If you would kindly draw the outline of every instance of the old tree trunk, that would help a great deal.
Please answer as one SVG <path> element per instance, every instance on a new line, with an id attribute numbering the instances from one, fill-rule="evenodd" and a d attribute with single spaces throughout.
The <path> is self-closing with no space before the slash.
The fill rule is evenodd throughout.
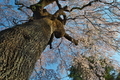
<path id="1" fill-rule="evenodd" d="M 57 38 L 65 37 L 68 40 L 72 42 L 76 45 L 78 44 L 78 41 L 74 39 L 66 33 L 65 32 L 64 26 L 66 22 L 66 16 L 64 12 L 67 8 L 66 6 L 62 8 L 61 7 L 57 0 L 39 0 L 41 1 L 36 4 L 32 5 L 28 8 L 31 9 L 33 12 L 33 17 L 27 22 L 23 24 L 14 26 L 14 27 L 4 30 L 0 32 L 0 80 L 28 80 L 34 68 L 34 66 L 36 62 L 39 58 L 41 54 L 45 48 L 49 43 L 50 47 L 51 48 L 52 48 L 51 44 L 54 36 Z M 55 1 L 58 4 L 59 10 L 54 13 L 55 14 L 51 14 L 44 9 L 45 6 Z M 60 14 L 64 16 L 64 19 L 60 18 Z M 17 4 L 15 5 L 20 5 L 18 4 Z"/>
<path id="2" fill-rule="evenodd" d="M 7 29 L 0 32 L 0 80 L 27 80 L 31 74 L 32 70 L 33 72 L 34 65 L 37 60 L 40 56 L 41 53 L 45 48 L 46 47 L 51 35 L 51 25 L 47 23 L 46 19 L 39 19 L 41 20 L 37 20 L 30 22 L 29 22 L 16 26 L 12 28 Z"/>

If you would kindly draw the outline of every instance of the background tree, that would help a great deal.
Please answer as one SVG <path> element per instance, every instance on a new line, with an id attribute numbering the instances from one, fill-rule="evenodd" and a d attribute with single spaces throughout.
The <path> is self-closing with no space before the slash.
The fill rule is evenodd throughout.
<path id="1" fill-rule="evenodd" d="M 116 80 L 119 80 L 120 78 L 120 72 L 117 76 Z"/>
<path id="2" fill-rule="evenodd" d="M 40 78 L 43 79 L 48 75 L 45 75 L 45 72 L 50 75 L 50 67 L 47 66 L 54 66 L 54 70 L 52 67 L 51 69 L 53 69 L 55 73 L 54 79 L 68 79 L 67 75 L 69 74 L 69 70 L 72 64 L 76 62 L 72 61 L 77 57 L 77 59 L 81 59 L 79 61 L 84 58 L 82 56 L 88 57 L 93 56 L 95 62 L 96 61 L 97 62 L 99 66 L 97 70 L 101 70 L 102 65 L 101 64 L 100 58 L 105 59 L 106 65 L 103 60 L 104 66 L 109 64 L 115 68 L 117 70 L 119 69 L 119 65 L 116 62 L 115 57 L 113 60 L 113 55 L 119 54 L 120 46 L 120 41 L 119 43 L 120 38 L 119 36 L 120 32 L 120 28 L 119 26 L 120 20 L 119 16 L 120 10 L 119 0 L 65 0 L 63 1 L 59 1 L 62 6 L 63 7 L 67 5 L 67 10 L 65 10 L 66 18 L 67 22 L 66 20 L 65 28 L 66 32 L 74 38 L 79 41 L 79 42 L 78 46 L 76 46 L 70 42 L 65 39 L 66 38 L 56 39 L 54 37 L 53 45 L 53 47 L 50 51 L 49 47 L 47 47 L 40 57 L 40 58 L 36 64 L 35 70 L 34 71 L 31 77 L 31 79 L 35 78 L 39 80 Z M 31 10 L 26 7 L 28 7 L 33 4 L 37 3 L 37 1 L 33 0 L 27 1 L 29 0 L 15 0 L 20 4 L 14 5 L 15 1 L 9 0 L 4 1 L 2 0 L 0 6 L 1 4 L 0 8 L 1 14 L 0 12 L 1 18 L 0 19 L 1 23 L 0 24 L 2 28 L 7 28 L 11 26 L 23 23 L 31 19 L 32 12 Z M 52 14 L 53 14 L 59 9 L 57 4 L 53 1 L 54 2 L 47 6 L 43 6 L 46 10 Z M 82 64 L 84 64 L 84 63 L 89 66 L 86 67 L 89 67 L 90 61 L 86 60 L 82 60 Z M 94 75 L 89 77 L 91 80 L 95 77 Z M 49 73 L 46 72 L 47 69 Z M 95 67 L 95 64 L 92 66 Z M 63 73 L 65 74 L 61 74 L 61 72 Z M 54 65 L 50 65 L 53 64 L 54 62 Z M 53 79 L 53 77 L 50 78 Z"/>
<path id="3" fill-rule="evenodd" d="M 118 71 L 116 71 L 113 67 L 111 63 L 106 63 L 106 60 L 104 59 L 98 60 L 94 60 L 94 56 L 88 57 L 82 57 L 84 56 L 80 57 L 80 59 L 78 58 L 74 60 L 75 62 L 75 64 L 70 68 L 70 72 L 69 77 L 73 78 L 73 80 L 89 80 L 87 79 L 94 80 L 119 80 L 115 77 L 119 77 Z M 86 59 L 87 63 L 83 63 Z M 109 65 L 106 65 L 107 64 Z"/>

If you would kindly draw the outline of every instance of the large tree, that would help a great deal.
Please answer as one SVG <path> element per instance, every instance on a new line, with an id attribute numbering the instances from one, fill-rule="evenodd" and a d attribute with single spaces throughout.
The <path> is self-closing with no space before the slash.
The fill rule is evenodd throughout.
<path id="1" fill-rule="evenodd" d="M 97 79 L 95 75 L 100 75 L 98 71 L 104 71 L 102 67 L 108 65 L 112 65 L 115 69 L 119 68 L 115 64 L 112 58 L 113 53 L 119 53 L 120 47 L 119 37 L 120 29 L 119 25 L 120 21 L 119 15 L 120 11 L 119 1 L 113 0 L 39 0 L 41 1 L 35 0 L 2 0 L 0 4 L 0 26 L 3 28 L 7 28 L 11 26 L 15 26 L 14 27 L 4 30 L 0 32 L 0 79 L 5 80 L 5 79 L 20 80 L 25 80 L 29 78 L 33 70 L 36 72 L 31 75 L 38 75 L 36 79 L 45 79 L 49 80 L 53 78 L 53 77 L 49 77 L 52 71 L 54 73 L 52 70 L 45 71 L 45 67 L 42 67 L 46 64 L 56 63 L 57 67 L 56 71 L 60 73 L 55 73 L 54 78 L 59 80 L 63 76 L 60 72 L 62 71 L 67 74 L 67 72 L 71 66 L 71 62 L 74 61 L 74 64 L 80 63 L 81 71 L 87 72 L 82 75 L 88 74 L 89 76 L 84 79 Z M 94 63 L 90 60 L 90 62 L 87 57 L 91 57 Z M 40 65 L 35 68 L 35 63 L 38 59 L 36 65 Z M 90 74 L 89 71 L 93 71 L 96 73 Z M 54 36 L 57 38 L 62 38 L 55 40 Z M 47 78 L 46 78 L 44 73 L 46 72 Z M 91 70 L 90 66 L 94 67 Z M 50 49 L 46 46 L 49 45 Z M 100 61 L 104 59 L 106 61 Z M 69 40 L 70 41 L 66 41 L 66 39 Z M 73 60 L 78 60 L 77 62 Z M 71 44 L 71 42 L 75 44 Z M 74 37 L 75 39 L 71 38 Z M 42 52 L 44 53 L 41 55 Z M 44 52 L 43 51 L 46 48 Z"/>
<path id="2" fill-rule="evenodd" d="M 59 15 L 63 15 L 64 12 L 62 11 L 66 10 L 67 7 L 62 8 L 56 0 L 60 9 L 54 14 L 53 15 L 48 12 L 47 11 L 44 7 L 49 4 L 53 2 L 55 0 L 46 1 L 48 0 L 42 0 L 36 4 L 32 5 L 29 7 L 26 8 L 33 10 L 33 17 L 27 21 L 27 22 L 2 31 L 0 33 L 0 58 L 1 62 L 0 69 L 1 69 L 0 74 L 0 79 L 3 80 L 25 80 L 29 79 L 30 76 L 32 71 L 33 71 L 35 63 L 39 58 L 40 55 L 48 44 L 50 45 L 50 48 L 52 48 L 52 43 L 51 45 L 54 36 L 57 38 L 63 37 L 63 36 L 67 38 L 69 40 L 73 42 L 77 45 L 78 44 L 76 40 L 72 39 L 66 32 L 65 34 L 64 25 L 66 21 L 65 19 L 62 20 Z M 20 4 L 16 2 L 16 5 L 23 5 L 21 4 Z M 64 19 L 66 16 L 67 15 L 64 15 Z"/>

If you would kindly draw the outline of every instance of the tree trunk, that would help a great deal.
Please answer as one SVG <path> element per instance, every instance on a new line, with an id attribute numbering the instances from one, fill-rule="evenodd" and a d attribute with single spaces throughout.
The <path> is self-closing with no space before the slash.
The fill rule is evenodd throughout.
<path id="1" fill-rule="evenodd" d="M 39 19 L 41 20 L 36 20 L 32 22 L 28 22 L 20 25 L 15 26 L 15 27 L 4 30 L 0 32 L 0 80 L 28 80 L 33 70 L 34 66 L 36 62 L 47 45 L 48 42 L 50 38 L 52 32 L 51 27 L 49 20 L 46 21 L 46 19 Z"/>

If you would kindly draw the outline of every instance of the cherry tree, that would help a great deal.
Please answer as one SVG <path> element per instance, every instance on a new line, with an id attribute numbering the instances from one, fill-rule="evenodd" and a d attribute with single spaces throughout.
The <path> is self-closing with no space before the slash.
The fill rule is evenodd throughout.
<path id="1" fill-rule="evenodd" d="M 13 2 L 12 0 L 3 0 L 0 2 L 0 26 L 1 26 L 1 30 L 25 23 L 25 22 L 33 21 L 36 20 L 37 18 L 51 18 L 51 19 L 56 18 L 54 15 L 57 15 L 57 19 L 58 19 L 58 15 L 65 22 L 63 23 L 66 34 L 69 35 L 66 37 L 66 35 L 60 38 L 59 39 L 53 38 L 52 44 L 46 46 L 45 50 L 42 53 L 41 55 L 39 55 L 39 59 L 37 60 L 36 64 L 32 74 L 30 78 L 32 80 L 32 79 L 50 80 L 50 79 L 56 79 L 56 80 L 67 79 L 70 73 L 69 71 L 70 71 L 71 66 L 75 66 L 76 68 L 79 68 L 81 71 L 83 75 L 82 76 L 83 79 L 85 79 L 85 80 L 104 80 L 104 75 L 103 73 L 105 72 L 105 67 L 108 66 L 108 65 L 114 67 L 115 70 L 119 71 L 119 65 L 117 61 L 115 58 L 113 58 L 114 55 L 119 55 L 120 52 L 120 38 L 119 35 L 120 35 L 120 27 L 119 27 L 119 23 L 120 23 L 120 1 L 119 0 L 49 0 L 48 2 L 47 0 L 14 0 Z M 37 15 L 34 10 L 39 3 L 39 5 L 42 5 L 42 12 L 43 10 L 46 10 L 50 15 L 44 15 L 44 13 Z M 50 68 L 50 66 L 54 66 L 54 68 Z M 50 46 L 52 46 L 52 48 L 50 49 Z M 51 18 L 51 16 L 50 15 L 52 15 L 53 17 Z M 41 17 L 41 15 L 45 17 Z M 42 1 L 44 2 L 42 3 Z M 61 14 L 61 12 L 63 13 Z M 76 42 L 78 42 L 78 44 Z M 53 65 L 50 64 L 53 64 Z M 70 39 L 69 38 L 70 37 Z"/>

